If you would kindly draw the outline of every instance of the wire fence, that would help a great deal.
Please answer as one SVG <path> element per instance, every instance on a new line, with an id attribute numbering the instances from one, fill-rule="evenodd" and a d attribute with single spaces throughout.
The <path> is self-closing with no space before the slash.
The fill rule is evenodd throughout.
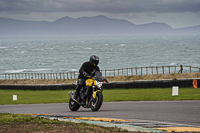
<path id="1" fill-rule="evenodd" d="M 144 75 L 163 74 L 182 73 L 189 73 L 200 72 L 200 68 L 199 67 L 185 66 L 182 65 L 178 66 L 160 66 L 142 67 L 125 68 L 119 69 L 105 70 L 101 70 L 103 76 L 106 77 L 125 76 Z M 77 79 L 79 74 L 79 72 L 66 72 L 64 73 L 10 73 L 0 74 L 0 79 L 9 80 L 14 80 L 19 79 L 17 80 L 24 79 L 45 79 L 50 80 L 63 79 L 61 80 L 70 79 Z"/>

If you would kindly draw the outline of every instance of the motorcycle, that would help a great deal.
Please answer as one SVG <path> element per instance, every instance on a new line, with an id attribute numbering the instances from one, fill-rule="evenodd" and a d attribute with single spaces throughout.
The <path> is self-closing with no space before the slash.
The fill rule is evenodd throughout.
<path id="1" fill-rule="evenodd" d="M 73 99 L 74 92 L 69 92 L 70 99 L 69 102 L 69 107 L 71 111 L 77 111 L 80 107 L 81 106 L 85 108 L 91 108 L 92 111 L 98 111 L 100 108 L 102 104 L 103 100 L 103 96 L 102 91 L 103 93 L 103 88 L 102 84 L 106 82 L 108 83 L 106 79 L 104 78 L 103 77 L 101 72 L 98 71 L 97 70 L 92 78 L 86 79 L 85 86 L 81 88 L 78 97 L 77 95 L 77 100 Z M 87 104 L 82 105 L 81 102 L 82 100 L 86 100 L 85 103 Z"/>

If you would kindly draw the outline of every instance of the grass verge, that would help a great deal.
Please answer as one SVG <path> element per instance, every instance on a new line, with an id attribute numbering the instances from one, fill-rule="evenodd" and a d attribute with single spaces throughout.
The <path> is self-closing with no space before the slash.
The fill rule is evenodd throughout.
<path id="1" fill-rule="evenodd" d="M 26 115 L 18 114 L 0 113 L 0 133 L 17 132 L 23 132 L 21 133 L 28 132 L 72 132 L 92 132 L 90 133 L 97 132 L 108 132 L 106 133 L 113 132 L 127 132 L 127 130 L 124 130 L 119 128 L 109 127 L 105 127 L 87 124 L 88 123 L 77 123 L 62 121 L 58 121 L 57 119 L 51 120 L 46 118 L 40 117 L 35 117 Z"/>
<path id="2" fill-rule="evenodd" d="M 195 88 L 190 87 L 192 88 L 179 88 L 179 95 L 176 96 L 172 96 L 172 88 L 162 88 L 134 89 L 118 89 L 104 90 L 103 92 L 104 98 L 103 102 L 118 101 L 156 101 L 177 100 L 200 100 L 200 88 L 195 89 Z M 49 103 L 67 103 L 69 100 L 69 96 L 68 94 L 69 90 L 46 91 L 42 91 L 36 90 L 38 91 L 24 90 L 0 90 L 0 105 L 11 104 L 28 104 Z M 13 102 L 13 95 L 17 95 L 17 100 Z"/>

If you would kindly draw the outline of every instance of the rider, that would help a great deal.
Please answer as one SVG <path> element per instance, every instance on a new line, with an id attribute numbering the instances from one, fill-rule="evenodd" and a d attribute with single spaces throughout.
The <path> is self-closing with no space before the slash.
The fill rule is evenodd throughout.
<path id="1" fill-rule="evenodd" d="M 75 93 L 73 97 L 73 99 L 77 100 L 77 96 L 79 95 L 80 90 L 84 85 L 85 87 L 85 80 L 92 77 L 90 76 L 93 75 L 95 71 L 100 71 L 99 67 L 98 66 L 99 61 L 99 57 L 95 55 L 91 55 L 89 61 L 90 62 L 84 62 L 81 67 L 79 71 L 78 82 L 77 80 L 77 85 Z M 84 102 L 80 104 L 85 104 L 85 100 L 82 101 Z"/>

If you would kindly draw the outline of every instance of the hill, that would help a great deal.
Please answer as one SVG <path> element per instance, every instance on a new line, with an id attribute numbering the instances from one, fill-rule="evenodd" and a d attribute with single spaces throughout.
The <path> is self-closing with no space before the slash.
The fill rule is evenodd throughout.
<path id="1" fill-rule="evenodd" d="M 105 17 L 106 16 L 98 15 L 100 16 L 88 17 L 84 17 L 73 19 L 75 18 L 68 17 L 64 17 L 57 20 L 53 22 L 43 21 L 24 21 L 5 18 L 0 18 L 0 36 L 86 36 L 113 35 L 136 35 L 157 34 L 200 34 L 200 25 L 192 27 L 189 27 L 174 29 L 168 25 L 164 23 L 158 23 L 156 22 L 147 24 L 137 25 L 134 24 L 128 21 L 120 19 L 113 19 Z"/>

